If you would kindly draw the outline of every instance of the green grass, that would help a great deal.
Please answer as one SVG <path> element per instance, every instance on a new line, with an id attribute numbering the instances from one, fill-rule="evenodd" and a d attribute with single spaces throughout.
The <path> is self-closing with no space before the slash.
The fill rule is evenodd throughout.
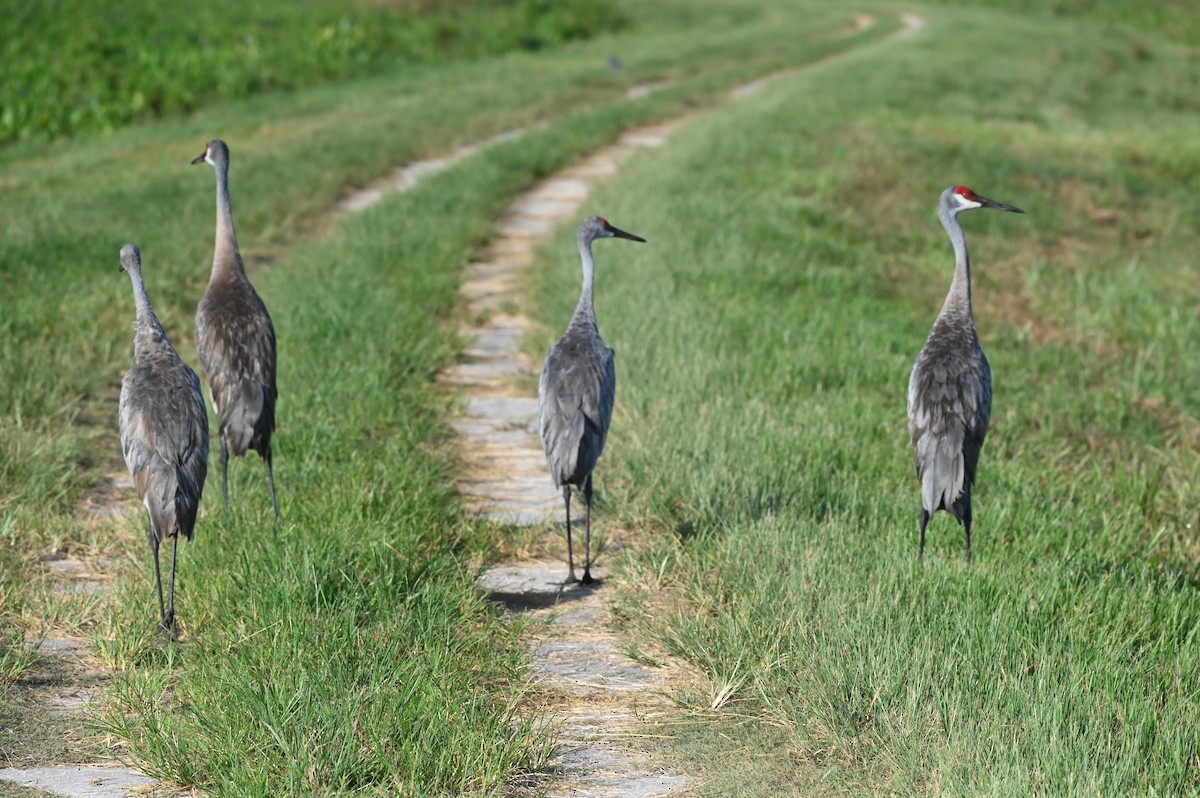
<path id="1" fill-rule="evenodd" d="M 621 384 L 611 444 L 597 473 L 609 516 L 650 536 L 649 550 L 624 562 L 628 613 L 707 678 L 700 691 L 678 695 L 698 724 L 670 749 L 713 793 L 1184 794 L 1199 790 L 1195 729 L 1200 728 L 1197 416 L 1195 234 L 1194 49 L 1100 25 L 957 9 L 925 10 L 931 27 L 908 41 L 871 44 L 897 26 L 898 7 L 870 4 L 876 27 L 848 34 L 851 8 L 709 2 L 629 7 L 630 29 L 571 46 L 460 63 L 426 64 L 352 83 L 261 97 L 72 142 L 23 141 L 0 150 L 0 289 L 0 405 L 0 620 L 16 641 L 52 626 L 86 632 L 116 678 L 100 721 L 149 772 L 217 794 L 496 794 L 547 756 L 546 738 L 514 714 L 526 673 L 519 628 L 504 627 L 472 586 L 473 569 L 496 550 L 491 530 L 461 515 L 451 490 L 454 462 L 443 421 L 454 401 L 431 382 L 456 352 L 458 270 L 516 193 L 631 126 L 704 108 L 736 82 L 852 47 L 855 55 L 782 80 L 760 96 L 704 116 L 594 195 L 589 207 L 651 240 L 645 247 L 598 244 L 600 327 L 617 350 Z M 261 463 L 233 463 L 231 522 L 221 522 L 215 467 L 195 543 L 181 546 L 179 645 L 156 644 L 148 555 L 139 525 L 84 525 L 77 503 L 119 464 L 114 407 L 133 314 L 115 253 L 127 239 L 142 245 L 150 294 L 183 356 L 192 361 L 190 321 L 209 268 L 212 222 L 212 174 L 186 165 L 215 134 L 233 147 L 232 193 L 240 240 L 280 333 L 281 419 L 276 445 L 284 524 L 273 534 Z M 931 527 L 926 563 L 915 562 L 917 492 L 905 443 L 903 386 L 949 282 L 949 248 L 931 210 L 939 190 L 956 181 L 1027 209 L 1028 216 L 972 214 L 965 221 L 975 261 L 977 319 L 996 379 L 995 411 L 976 496 L 976 566 L 963 566 L 961 531 L 943 515 Z M 327 215 L 339 197 L 401 163 L 535 122 L 546 127 L 472 157 L 410 193 L 337 225 Z M 99 603 L 51 600 L 29 585 L 37 553 L 81 546 L 117 555 L 117 579 Z M 569 316 L 579 282 L 567 229 L 533 289 L 546 330 L 531 346 L 541 354 Z M 16 645 L 4 645 L 5 673 L 18 687 L 37 665 Z M 668 81 L 649 101 L 623 99 L 632 84 Z M 735 746 L 749 723 L 759 758 Z M 604 65 L 614 51 L 628 68 L 616 77 Z M 21 709 L 7 692 L 0 713 Z"/>
<path id="2" fill-rule="evenodd" d="M 537 50 L 623 27 L 627 19 L 622 12 L 579 0 L 474 0 L 383 3 L 349 0 L 333 3 L 310 0 L 270 5 L 217 0 L 187 13 L 162 0 L 128 0 L 102 6 L 76 0 L 59 0 L 13 8 L 0 18 L 0 39 L 4 44 L 0 89 L 0 142 L 33 137 L 45 138 L 118 129 L 140 119 L 180 115 L 210 104 L 388 72 L 397 66 L 494 55 L 513 50 Z"/>
<path id="3" fill-rule="evenodd" d="M 649 238 L 647 246 L 597 245 L 600 330 L 617 352 L 620 387 L 612 434 L 596 476 L 622 527 L 653 529 L 656 544 L 629 564 L 629 606 L 644 628 L 708 677 L 699 707 L 720 706 L 731 726 L 749 714 L 789 730 L 774 767 L 800 769 L 790 788 L 798 793 L 816 770 L 826 788 L 858 794 L 952 795 L 1191 794 L 1198 790 L 1200 576 L 1197 369 L 1196 201 L 1188 178 L 1200 165 L 1189 85 L 1199 77 L 1193 51 L 1150 36 L 979 11 L 938 9 L 921 35 L 782 82 L 766 95 L 685 128 L 667 151 L 641 156 L 593 199 L 614 223 Z M 974 259 L 976 317 L 996 382 L 992 425 L 976 492 L 976 565 L 964 566 L 961 529 L 943 514 L 932 523 L 924 565 L 916 561 L 918 495 L 903 417 L 908 373 L 950 283 L 952 255 L 932 208 L 941 189 L 956 182 L 1027 209 L 1027 216 L 977 213 L 963 217 Z M 535 289 L 545 333 L 530 345 L 539 355 L 560 331 L 577 297 L 579 271 L 565 230 Z M 716 785 L 745 752 L 732 743 L 724 753 L 692 758 Z"/>
<path id="4" fill-rule="evenodd" d="M 1036 19 L 1042 15 L 1052 15 L 1065 18 L 1101 22 L 1108 25 L 1156 33 L 1186 44 L 1194 44 L 1200 34 L 1200 25 L 1193 6 L 1188 0 L 1146 0 L 1139 2 L 1128 0 L 1004 0 L 1000 2 L 973 0 L 940 0 L 948 5 L 989 7 L 994 10 L 1000 8 Z"/>

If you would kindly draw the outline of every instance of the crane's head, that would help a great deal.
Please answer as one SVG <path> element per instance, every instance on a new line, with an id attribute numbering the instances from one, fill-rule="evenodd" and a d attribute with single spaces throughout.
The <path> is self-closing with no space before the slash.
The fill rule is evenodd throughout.
<path id="1" fill-rule="evenodd" d="M 596 216 L 589 216 L 582 221 L 578 233 L 578 239 L 582 242 L 589 242 L 597 238 L 610 237 L 616 237 L 644 243 L 645 239 L 615 227 L 602 217 Z"/>
<path id="2" fill-rule="evenodd" d="M 976 194 L 971 188 L 960 185 L 956 185 L 945 190 L 941 196 L 940 205 L 953 216 L 962 211 L 980 208 L 989 208 L 1024 214 L 1024 211 L 1014 206 L 998 202 Z"/>
<path id="3" fill-rule="evenodd" d="M 219 139 L 215 139 L 208 142 L 203 153 L 192 160 L 191 164 L 195 165 L 204 162 L 217 167 L 219 163 L 223 163 L 227 165 L 229 161 L 229 151 L 225 142 Z"/>
<path id="4" fill-rule="evenodd" d="M 137 245 L 131 243 L 127 243 L 120 249 L 120 270 L 130 273 L 140 274 L 141 268 L 140 250 Z"/>

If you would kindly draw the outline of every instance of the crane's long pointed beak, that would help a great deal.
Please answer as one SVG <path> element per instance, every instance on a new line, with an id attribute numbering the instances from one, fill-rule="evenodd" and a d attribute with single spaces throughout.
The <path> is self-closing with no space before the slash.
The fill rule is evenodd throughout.
<path id="1" fill-rule="evenodd" d="M 619 229 L 611 225 L 609 225 L 607 229 L 616 237 L 618 237 L 634 241 L 645 243 L 646 239 Z"/>
<path id="2" fill-rule="evenodd" d="M 999 202 L 977 195 L 975 200 L 981 203 L 981 207 L 990 208 L 1024 214 L 1023 210 L 1014 206 Z"/>
<path id="3" fill-rule="evenodd" d="M 193 165 L 198 164 L 204 162 L 207 154 L 207 150 L 199 156 L 193 159 L 190 163 Z"/>

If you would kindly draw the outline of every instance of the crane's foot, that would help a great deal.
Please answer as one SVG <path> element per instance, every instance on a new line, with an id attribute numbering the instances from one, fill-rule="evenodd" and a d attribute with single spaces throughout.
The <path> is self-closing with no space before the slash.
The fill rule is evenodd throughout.
<path id="1" fill-rule="evenodd" d="M 174 611 L 170 610 L 160 620 L 160 631 L 168 643 L 175 639 L 175 620 Z"/>
<path id="2" fill-rule="evenodd" d="M 585 570 L 580 583 L 586 586 L 591 585 L 597 582 L 591 575 L 589 570 Z"/>

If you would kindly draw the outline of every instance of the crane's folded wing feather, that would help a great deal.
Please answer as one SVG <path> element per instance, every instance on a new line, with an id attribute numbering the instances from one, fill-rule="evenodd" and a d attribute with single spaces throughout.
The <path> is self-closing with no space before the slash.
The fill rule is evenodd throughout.
<path id="1" fill-rule="evenodd" d="M 548 464 L 556 485 L 580 484 L 592 470 L 603 449 L 612 415 L 615 393 L 615 372 L 613 351 L 602 344 L 599 351 L 587 354 L 562 346 L 560 341 L 547 355 L 539 385 L 539 427 Z"/>
<path id="2" fill-rule="evenodd" d="M 991 375 L 986 359 L 979 351 L 979 363 L 960 368 L 954 362 L 932 361 L 920 356 L 911 374 L 908 395 L 909 432 L 917 474 L 922 484 L 922 507 L 931 513 L 941 509 L 951 510 L 954 504 L 973 483 L 979 456 L 989 423 L 991 399 Z"/>
<path id="3" fill-rule="evenodd" d="M 229 292 L 220 292 L 211 297 L 206 294 L 196 317 L 197 352 L 219 420 L 220 430 L 235 457 L 244 454 L 250 446 L 264 447 L 275 427 L 276 375 L 276 337 L 270 317 L 261 301 L 247 283 L 247 294 L 233 301 Z"/>
<path id="4" fill-rule="evenodd" d="M 162 537 L 181 532 L 190 539 L 207 471 L 208 437 L 208 419 L 197 376 L 172 351 L 149 354 L 137 360 L 124 379 L 119 405 L 119 422 L 124 458 L 139 495 L 147 507 L 153 528 Z"/>

